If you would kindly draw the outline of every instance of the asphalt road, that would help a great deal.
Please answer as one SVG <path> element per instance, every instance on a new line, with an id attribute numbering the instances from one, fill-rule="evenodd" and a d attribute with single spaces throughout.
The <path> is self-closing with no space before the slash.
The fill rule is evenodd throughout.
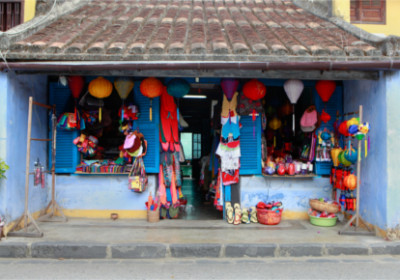
<path id="1" fill-rule="evenodd" d="M 208 279 L 321 279 L 400 279 L 400 257 L 385 256 L 381 257 L 344 257 L 318 258 L 293 258 L 271 259 L 170 259 L 148 260 L 64 260 L 42 259 L 0 259 L 0 279 Z"/>

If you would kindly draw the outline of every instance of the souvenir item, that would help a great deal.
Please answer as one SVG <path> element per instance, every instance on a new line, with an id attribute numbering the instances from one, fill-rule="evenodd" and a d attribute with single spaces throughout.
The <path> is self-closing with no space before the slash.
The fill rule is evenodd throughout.
<path id="1" fill-rule="evenodd" d="M 124 114 L 125 108 L 124 103 L 127 98 L 132 90 L 134 86 L 134 84 L 132 80 L 128 79 L 123 79 L 121 78 L 114 81 L 114 86 L 116 90 L 122 101 L 121 111 L 120 115 L 121 119 L 121 123 L 124 119 Z"/>
<path id="2" fill-rule="evenodd" d="M 253 79 L 244 84 L 244 85 L 242 90 L 245 96 L 253 101 L 258 100 L 264 97 L 266 93 L 266 89 L 265 85 L 256 79 Z"/>
<path id="3" fill-rule="evenodd" d="M 301 130 L 304 132 L 310 132 L 314 131 L 318 122 L 318 117 L 316 109 L 314 105 L 308 107 L 303 114 L 300 121 Z"/>
<path id="4" fill-rule="evenodd" d="M 224 94 L 230 102 L 232 99 L 234 95 L 237 90 L 239 83 L 239 81 L 235 79 L 231 79 L 227 78 L 221 80 L 221 87 Z"/>
<path id="5" fill-rule="evenodd" d="M 321 80 L 316 83 L 316 89 L 318 94 L 322 100 L 324 102 L 328 102 L 336 88 L 336 83 L 333 81 Z"/>
<path id="6" fill-rule="evenodd" d="M 175 78 L 168 82 L 167 89 L 168 94 L 174 97 L 179 98 L 183 97 L 184 96 L 189 93 L 190 89 L 190 86 L 188 82 L 184 79 L 179 78 Z"/>
<path id="7" fill-rule="evenodd" d="M 131 170 L 129 176 L 129 189 L 134 192 L 140 192 L 138 193 L 144 192 L 147 188 L 148 181 L 143 160 L 143 158 L 141 157 L 137 157 L 134 162 Z"/>
<path id="8" fill-rule="evenodd" d="M 304 88 L 304 85 L 302 81 L 298 80 L 287 80 L 284 84 L 284 89 L 288 98 L 293 105 L 292 124 L 292 128 L 294 134 L 295 132 L 295 109 L 294 104 L 296 104 Z"/>
<path id="9" fill-rule="evenodd" d="M 143 95 L 149 98 L 150 98 L 150 102 L 149 117 L 150 121 L 152 121 L 152 99 L 157 97 L 161 95 L 163 93 L 164 87 L 162 83 L 157 79 L 153 77 L 150 77 L 143 80 L 140 85 L 140 90 L 142 94 Z"/>
<path id="10" fill-rule="evenodd" d="M 107 98 L 107 97 L 111 95 L 113 88 L 112 83 L 106 79 L 102 77 L 98 77 L 90 82 L 89 85 L 88 90 L 91 95 L 96 98 L 101 99 Z M 102 120 L 102 107 L 99 107 L 99 122 L 103 121 Z"/>

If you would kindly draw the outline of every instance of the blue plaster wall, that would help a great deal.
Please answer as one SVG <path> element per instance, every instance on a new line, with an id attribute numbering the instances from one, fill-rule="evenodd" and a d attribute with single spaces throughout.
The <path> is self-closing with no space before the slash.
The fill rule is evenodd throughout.
<path id="1" fill-rule="evenodd" d="M 322 177 L 295 179 L 297 178 L 271 178 L 259 176 L 241 176 L 240 182 L 241 192 L 241 203 L 243 207 L 255 206 L 260 201 L 266 202 L 271 201 L 281 201 L 285 210 L 288 210 L 298 212 L 306 212 L 309 208 L 309 199 L 325 197 L 330 198 L 332 193 L 332 188 L 329 181 L 329 178 Z"/>
<path id="2" fill-rule="evenodd" d="M 6 216 L 7 220 L 11 221 L 16 219 L 23 214 L 25 198 L 25 173 L 27 134 L 27 127 L 29 96 L 33 96 L 35 101 L 47 104 L 47 77 L 38 75 L 17 75 L 11 72 L 6 74 L 2 74 L 0 85 L 2 89 L 2 95 L 7 95 L 0 98 L 6 102 L 1 104 L 2 108 L 6 107 L 6 156 L 6 161 L 10 168 L 7 174 L 7 179 L 2 189 L 1 197 L 6 200 L 2 204 L 1 214 Z M 33 187 L 33 176 L 30 177 L 29 208 L 31 214 L 44 208 L 48 201 L 48 188 Z M 47 111 L 34 106 L 32 117 L 32 137 L 37 138 L 47 138 Z M 31 171 L 33 171 L 33 165 L 38 157 L 45 166 L 47 155 L 47 142 L 32 142 L 31 147 Z"/>
<path id="3" fill-rule="evenodd" d="M 128 189 L 128 176 L 120 175 L 63 175 L 56 175 L 56 199 L 62 208 L 72 210 L 146 210 L 145 203 L 148 197 L 149 191 L 151 191 L 154 197 L 155 192 L 156 176 L 151 174 L 148 178 L 148 187 L 146 191 L 142 193 L 134 193 Z"/>
<path id="4" fill-rule="evenodd" d="M 400 189 L 399 180 L 400 160 L 399 162 L 400 154 L 400 148 L 399 144 L 400 134 L 400 116 L 399 112 L 400 108 L 400 71 L 386 74 L 386 89 L 387 111 L 387 144 L 386 148 L 387 156 L 387 172 L 388 176 L 387 187 L 387 224 L 388 228 L 394 228 L 395 226 L 400 224 Z"/>
<path id="5" fill-rule="evenodd" d="M 381 74 L 382 78 L 377 81 L 364 80 L 362 81 L 344 81 L 344 112 L 351 112 L 358 111 L 359 105 L 363 105 L 363 120 L 370 123 L 371 129 L 369 134 L 371 143 L 371 149 L 368 154 L 367 158 L 362 157 L 361 170 L 360 209 L 360 213 L 363 219 L 370 223 L 378 226 L 384 230 L 387 225 L 387 197 L 388 193 L 387 152 L 390 153 L 387 145 L 387 117 L 386 113 L 387 99 L 387 90 L 385 77 Z M 362 148 L 364 154 L 364 142 Z"/>
<path id="6" fill-rule="evenodd" d="M 7 94 L 6 88 L 7 90 L 8 84 L 7 75 L 3 73 L 0 73 L 0 157 L 2 160 L 6 160 L 7 153 L 6 146 L 6 140 L 7 132 L 6 128 L 7 122 L 7 106 L 6 108 L 7 100 Z M 6 180 L 0 180 L 0 215 L 4 216 L 6 208 Z M 7 176 L 9 173 L 4 174 Z"/>

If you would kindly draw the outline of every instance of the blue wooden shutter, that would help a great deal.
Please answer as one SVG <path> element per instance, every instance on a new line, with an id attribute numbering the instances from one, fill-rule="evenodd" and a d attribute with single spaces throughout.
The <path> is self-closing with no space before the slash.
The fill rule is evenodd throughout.
<path id="1" fill-rule="evenodd" d="M 140 91 L 140 83 L 135 83 L 134 92 L 134 97 L 135 103 L 139 109 L 139 119 L 134 122 L 134 129 L 138 128 L 141 133 L 143 134 L 148 146 L 146 155 L 144 157 L 144 162 L 145 168 L 147 173 L 159 173 L 159 153 L 160 145 L 159 138 L 160 106 L 160 102 L 159 98 L 154 98 L 152 102 L 152 121 L 150 121 L 149 117 L 150 99 L 142 95 Z"/>
<path id="2" fill-rule="evenodd" d="M 69 131 L 57 129 L 56 138 L 56 158 L 55 173 L 75 173 L 76 165 L 79 164 L 80 156 L 77 148 L 72 142 L 75 138 L 79 136 L 79 131 Z M 49 86 L 49 104 L 51 105 L 56 104 L 56 114 L 57 118 L 63 113 L 67 105 L 71 99 L 71 93 L 68 87 L 65 87 L 58 83 L 52 82 Z M 49 146 L 49 170 L 52 164 L 51 155 L 51 143 Z M 50 139 L 52 134 L 51 118 L 50 116 L 49 126 L 50 125 L 49 133 Z M 71 108 L 71 112 L 73 112 L 73 108 Z"/>
<path id="3" fill-rule="evenodd" d="M 253 121 L 251 116 L 242 116 L 240 120 L 242 127 L 240 133 L 240 141 L 241 153 L 240 164 L 241 162 L 240 171 L 240 175 L 246 175 L 261 174 L 261 122 L 260 117 L 257 117 L 255 121 Z"/>
<path id="4" fill-rule="evenodd" d="M 333 130 L 333 125 L 336 120 L 337 111 L 341 116 L 343 113 L 343 91 L 342 86 L 337 86 L 334 92 L 328 102 L 323 102 L 314 87 L 314 98 L 316 107 L 318 112 L 321 113 L 323 109 L 332 117 L 328 123 L 321 122 L 319 129 L 323 129 L 326 128 L 331 131 Z M 315 165 L 316 165 L 315 172 L 318 175 L 330 175 L 332 164 L 332 162 L 316 162 Z"/>

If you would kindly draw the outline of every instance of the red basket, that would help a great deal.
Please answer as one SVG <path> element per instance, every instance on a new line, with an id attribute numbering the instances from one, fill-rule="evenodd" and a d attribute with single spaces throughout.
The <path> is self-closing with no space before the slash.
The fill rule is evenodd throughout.
<path id="1" fill-rule="evenodd" d="M 276 225 L 280 223 L 283 209 L 275 210 L 274 211 L 265 209 L 261 209 L 257 208 L 257 214 L 258 222 L 262 224 L 269 225 Z"/>

